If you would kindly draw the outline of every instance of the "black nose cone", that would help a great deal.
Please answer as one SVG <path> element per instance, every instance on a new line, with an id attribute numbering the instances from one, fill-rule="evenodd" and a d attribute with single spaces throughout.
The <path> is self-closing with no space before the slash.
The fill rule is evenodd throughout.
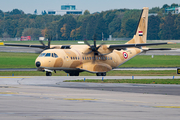
<path id="1" fill-rule="evenodd" d="M 36 61 L 36 67 L 40 67 L 41 65 L 42 64 L 38 61 L 37 63 Z"/>

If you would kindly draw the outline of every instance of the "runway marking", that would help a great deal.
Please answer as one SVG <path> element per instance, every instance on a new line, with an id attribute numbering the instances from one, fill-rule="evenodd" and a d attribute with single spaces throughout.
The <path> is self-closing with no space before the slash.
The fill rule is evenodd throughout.
<path id="1" fill-rule="evenodd" d="M 0 94 L 17 94 L 19 93 L 11 92 L 0 92 Z"/>
<path id="2" fill-rule="evenodd" d="M 0 86 L 0 88 L 17 88 L 17 87 L 5 86 Z"/>
<path id="3" fill-rule="evenodd" d="M 97 99 L 84 98 L 64 98 L 64 100 L 70 100 L 83 101 L 96 101 Z"/>
<path id="4" fill-rule="evenodd" d="M 180 108 L 180 106 L 156 106 L 154 107 L 161 108 Z"/>
<path id="5" fill-rule="evenodd" d="M 32 78 L 30 77 L 0 77 L 1 78 Z"/>

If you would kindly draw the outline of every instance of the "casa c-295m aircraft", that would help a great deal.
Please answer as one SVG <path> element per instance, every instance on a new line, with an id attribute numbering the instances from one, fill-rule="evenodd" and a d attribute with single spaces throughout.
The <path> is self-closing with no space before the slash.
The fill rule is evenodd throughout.
<path id="1" fill-rule="evenodd" d="M 38 71 L 41 71 L 46 72 L 46 76 L 51 76 L 53 71 L 56 73 L 56 71 L 64 71 L 70 75 L 71 76 L 79 76 L 79 73 L 85 71 L 93 73 L 96 73 L 97 76 L 106 76 L 106 72 L 110 71 L 115 68 L 116 68 L 129 60 L 144 51 L 155 50 L 171 50 L 171 48 L 155 49 L 145 47 L 148 46 L 154 45 L 171 44 L 166 42 L 162 43 L 146 43 L 147 36 L 148 14 L 149 9 L 146 7 L 144 7 L 141 14 L 137 28 L 137 29 L 134 36 L 131 40 L 124 44 L 116 45 L 106 45 L 104 44 L 96 45 L 96 41 L 94 38 L 94 45 L 90 45 L 87 41 L 85 41 L 86 45 L 50 45 L 50 40 L 48 41 L 48 45 L 46 45 L 41 41 L 40 41 L 42 45 L 31 45 L 9 44 L 5 44 L 5 43 L 2 45 L 8 46 L 12 46 L 33 47 L 38 48 L 45 49 L 37 58 L 35 61 L 35 65 L 36 65 Z"/>

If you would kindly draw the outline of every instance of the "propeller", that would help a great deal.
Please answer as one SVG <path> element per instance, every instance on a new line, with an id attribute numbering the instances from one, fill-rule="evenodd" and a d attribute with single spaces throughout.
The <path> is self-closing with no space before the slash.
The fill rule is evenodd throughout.
<path id="1" fill-rule="evenodd" d="M 42 45 L 44 50 L 49 49 L 50 49 L 51 38 L 49 36 L 48 41 L 48 45 L 47 46 L 42 42 L 44 41 L 40 41 L 40 42 Z"/>
<path id="2" fill-rule="evenodd" d="M 101 46 L 105 44 L 106 43 L 101 43 L 97 48 L 96 41 L 96 34 L 93 36 L 94 40 L 94 45 L 90 45 L 87 41 L 88 40 L 85 40 L 85 44 L 89 46 L 91 50 L 87 53 L 84 54 L 88 55 L 92 53 L 94 53 L 93 62 L 94 63 L 96 59 L 94 58 L 99 55 L 101 56 L 105 56 L 98 51 L 98 50 Z"/>

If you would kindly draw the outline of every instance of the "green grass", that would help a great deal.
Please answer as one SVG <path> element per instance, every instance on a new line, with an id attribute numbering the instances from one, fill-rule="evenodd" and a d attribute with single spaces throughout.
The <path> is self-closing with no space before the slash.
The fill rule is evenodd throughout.
<path id="1" fill-rule="evenodd" d="M 27 53 L 12 53 L 0 52 L 0 68 L 35 68 L 35 62 L 36 56 L 37 58 L 39 54 Z"/>
<path id="2" fill-rule="evenodd" d="M 115 79 L 109 80 L 102 80 L 104 81 L 100 80 L 96 80 L 86 79 L 85 81 L 83 80 L 67 80 L 63 82 L 82 82 L 97 83 L 127 83 L 142 84 L 180 84 L 180 79 L 153 79 L 155 80 L 147 79 L 137 79 L 131 80 L 133 79 L 121 80 L 118 79 L 116 80 L 117 79 L 113 80 Z"/>
<path id="3" fill-rule="evenodd" d="M 128 61 L 124 64 L 119 67 L 180 67 L 180 56 L 174 56 L 158 55 L 154 55 L 154 58 L 151 57 L 153 56 L 147 55 L 139 55 Z"/>
<path id="4" fill-rule="evenodd" d="M 169 70 L 165 71 L 113 71 L 107 72 L 107 76 L 178 76 L 176 70 Z M 35 71 L 0 71 L 0 76 L 12 76 L 13 73 L 14 75 L 15 76 L 45 76 L 45 72 Z M 67 76 L 67 73 L 66 73 L 62 71 L 57 71 L 57 73 L 53 73 L 53 76 Z M 87 72 L 83 72 L 79 74 L 81 75 L 79 76 L 96 76 L 96 74 L 91 73 Z"/>
<path id="5" fill-rule="evenodd" d="M 139 55 L 130 60 L 124 64 L 119 67 L 180 67 L 180 56 L 173 56 L 159 55 L 153 57 L 155 58 L 151 58 L 151 56 L 143 55 Z M 0 52 L 0 68 L 36 68 L 35 65 L 35 61 L 39 54 L 31 53 L 12 53 Z"/>

